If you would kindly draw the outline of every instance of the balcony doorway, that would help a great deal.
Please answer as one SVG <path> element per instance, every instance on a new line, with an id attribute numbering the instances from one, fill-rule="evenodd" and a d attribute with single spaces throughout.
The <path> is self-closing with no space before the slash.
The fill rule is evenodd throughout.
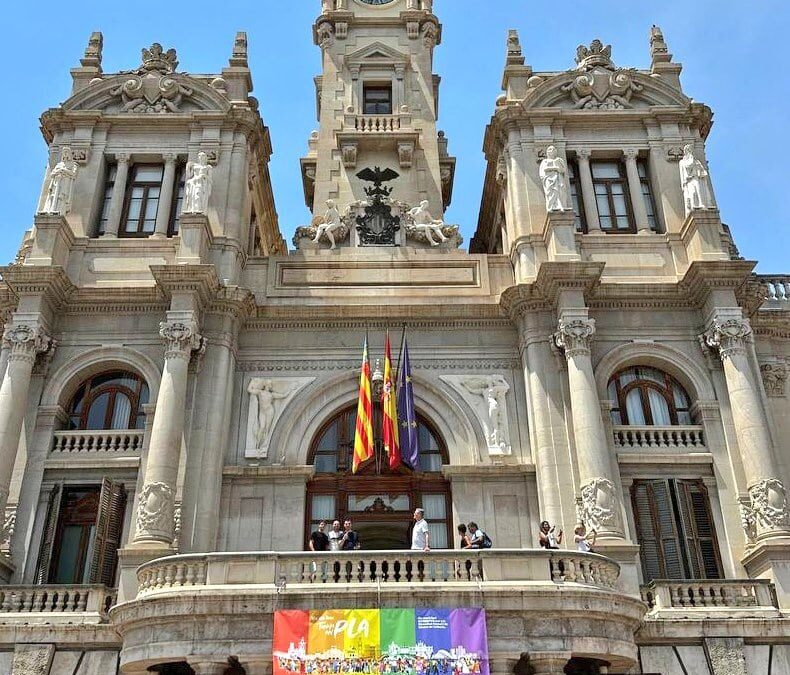
<path id="1" fill-rule="evenodd" d="M 423 507 L 430 530 L 431 549 L 452 547 L 451 496 L 450 485 L 441 472 L 442 466 L 448 462 L 446 445 L 428 420 L 418 416 L 420 448 L 420 465 L 417 471 L 404 466 L 391 470 L 384 456 L 381 435 L 381 408 L 376 405 L 373 422 L 376 457 L 361 466 L 357 474 L 353 474 L 351 465 L 356 419 L 356 406 L 343 410 L 327 422 L 313 440 L 308 460 L 315 466 L 315 477 L 308 483 L 304 540 L 305 549 L 310 535 L 322 519 L 331 525 L 333 520 L 343 521 L 347 517 L 352 520 L 354 530 L 359 534 L 361 550 L 405 550 L 410 548 L 414 508 Z"/>

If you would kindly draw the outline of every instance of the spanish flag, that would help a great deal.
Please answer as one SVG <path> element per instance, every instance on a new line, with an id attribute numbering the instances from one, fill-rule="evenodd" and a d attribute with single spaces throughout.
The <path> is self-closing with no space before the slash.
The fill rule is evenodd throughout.
<path id="1" fill-rule="evenodd" d="M 359 396 L 356 425 L 352 472 L 356 474 L 360 465 L 374 456 L 374 442 L 372 426 L 372 411 L 371 378 L 368 350 L 368 342 L 366 336 L 363 351 L 363 358 L 360 379 Z"/>
<path id="2" fill-rule="evenodd" d="M 394 382 L 389 332 L 387 332 L 385 346 L 385 359 L 382 401 L 383 413 L 383 436 L 384 448 L 389 460 L 389 468 L 394 469 L 402 464 L 399 440 L 397 406 L 397 399 Z"/>

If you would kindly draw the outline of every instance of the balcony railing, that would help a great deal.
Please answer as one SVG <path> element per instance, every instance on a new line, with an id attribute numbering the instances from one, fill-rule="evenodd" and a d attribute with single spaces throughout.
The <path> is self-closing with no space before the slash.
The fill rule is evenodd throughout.
<path id="1" fill-rule="evenodd" d="M 648 616 L 653 615 L 659 618 L 663 614 L 676 617 L 680 614 L 688 616 L 725 614 L 735 611 L 750 612 L 758 614 L 778 614 L 778 604 L 774 586 L 769 581 L 760 579 L 749 579 L 745 580 L 655 580 L 648 585 L 642 587 L 642 598 L 649 608 Z"/>
<path id="2" fill-rule="evenodd" d="M 144 434 L 143 430 L 104 430 L 100 431 L 55 431 L 52 453 L 57 454 L 117 453 L 130 454 L 139 453 L 142 449 Z"/>
<path id="3" fill-rule="evenodd" d="M 648 450 L 652 451 L 666 449 L 675 450 L 704 451 L 705 447 L 703 428 L 702 426 L 615 426 L 613 432 L 615 450 Z"/>
<path id="4" fill-rule="evenodd" d="M 180 588 L 239 584 L 267 586 L 280 589 L 295 586 L 307 592 L 313 587 L 328 587 L 396 589 L 411 585 L 458 583 L 480 586 L 500 582 L 543 582 L 547 584 L 581 584 L 608 590 L 615 588 L 620 569 L 617 563 L 603 556 L 576 552 L 509 549 L 466 551 L 362 551 L 330 553 L 224 553 L 167 557 L 144 564 L 138 570 L 139 596 Z"/>
<path id="5" fill-rule="evenodd" d="M 767 306 L 788 309 L 790 309 L 790 276 L 775 276 L 759 275 L 758 278 L 763 285 L 766 294 Z"/>
<path id="6" fill-rule="evenodd" d="M 0 586 L 0 623 L 25 616 L 26 622 L 30 617 L 26 615 L 93 615 L 96 622 L 106 621 L 108 611 L 116 602 L 117 592 L 104 586 L 52 585 L 36 585 L 34 586 Z"/>
<path id="7" fill-rule="evenodd" d="M 355 119 L 355 130 L 364 133 L 389 133 L 401 130 L 401 115 L 358 115 Z"/>

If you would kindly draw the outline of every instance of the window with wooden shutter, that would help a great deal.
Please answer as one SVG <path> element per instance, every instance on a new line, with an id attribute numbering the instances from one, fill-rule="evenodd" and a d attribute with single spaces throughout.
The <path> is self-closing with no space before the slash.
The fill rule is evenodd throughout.
<path id="1" fill-rule="evenodd" d="M 117 552 L 120 546 L 123 526 L 123 521 L 126 503 L 126 492 L 123 484 L 104 478 L 101 490 L 95 532 L 95 538 L 92 549 L 92 556 L 89 582 L 114 587 L 117 562 Z"/>
<path id="2" fill-rule="evenodd" d="M 707 492 L 701 481 L 694 481 L 667 479 L 637 480 L 632 487 L 632 500 L 645 582 L 655 579 L 683 579 L 722 578 L 722 570 Z"/>
<path id="3" fill-rule="evenodd" d="M 36 584 L 44 584 L 48 582 L 51 564 L 53 548 L 58 528 L 59 517 L 61 502 L 62 485 L 58 484 L 52 488 L 49 496 L 43 536 L 36 569 L 35 580 Z"/>

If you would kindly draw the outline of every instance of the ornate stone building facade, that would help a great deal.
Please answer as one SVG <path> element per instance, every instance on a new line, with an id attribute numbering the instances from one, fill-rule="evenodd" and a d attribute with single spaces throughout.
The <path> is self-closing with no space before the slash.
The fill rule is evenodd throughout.
<path id="1" fill-rule="evenodd" d="M 556 72 L 533 72 L 513 31 L 508 35 L 503 90 L 485 133 L 486 174 L 477 231 L 466 253 L 457 227 L 443 221 L 452 196 L 455 161 L 437 124 L 440 85 L 432 64 L 443 33 L 431 0 L 322 0 L 313 33 L 323 64 L 315 83 L 318 123 L 300 167 L 312 224 L 297 230 L 291 252 L 281 236 L 267 166 L 272 144 L 252 91 L 245 33 L 236 35 L 228 66 L 215 75 L 179 72 L 176 51 L 152 44 L 134 71 L 104 73 L 101 34 L 91 36 L 68 100 L 41 117 L 51 159 L 33 224 L 0 284 L 5 330 L 0 361 L 0 505 L 5 511 L 0 560 L 0 673 L 50 675 L 270 673 L 273 611 L 286 608 L 473 606 L 487 611 L 492 674 L 790 674 L 790 540 L 786 488 L 790 481 L 790 277 L 761 277 L 740 256 L 720 217 L 704 155 L 713 112 L 682 91 L 680 72 L 658 27 L 651 29 L 649 70 L 616 66 L 612 48 L 597 40 L 579 47 L 574 64 L 558 53 Z M 380 355 L 386 324 L 408 326 L 421 451 L 420 470 L 391 471 L 374 461 L 354 475 L 350 464 L 362 337 L 369 330 L 372 353 Z M 318 522 L 351 516 L 364 546 L 344 553 L 302 553 Z M 496 545 L 490 550 L 453 550 L 457 523 L 479 522 Z M 425 508 L 433 551 L 409 551 L 411 511 Z M 581 552 L 571 534 L 579 520 L 596 533 L 595 553 Z M 538 526 L 543 519 L 565 534 L 554 551 L 540 548 Z"/>

